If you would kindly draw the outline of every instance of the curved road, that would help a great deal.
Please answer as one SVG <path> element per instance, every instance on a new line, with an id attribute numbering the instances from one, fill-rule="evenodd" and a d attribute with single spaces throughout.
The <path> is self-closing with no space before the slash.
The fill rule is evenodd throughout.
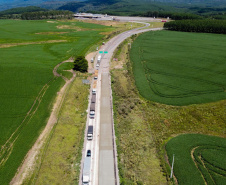
<path id="1" fill-rule="evenodd" d="M 124 32 L 116 36 L 109 41 L 103 46 L 102 45 L 101 51 L 108 51 L 108 54 L 102 54 L 101 62 L 98 68 L 99 72 L 98 76 L 97 89 L 97 95 L 96 108 L 95 119 L 90 120 L 87 116 L 87 125 L 94 125 L 94 137 L 92 141 L 87 141 L 85 137 L 83 156 L 83 160 L 86 155 L 87 149 L 91 149 L 92 153 L 91 164 L 91 185 L 119 185 L 118 169 L 117 164 L 117 153 L 115 143 L 114 125 L 113 120 L 112 100 L 111 79 L 109 71 L 110 63 L 114 51 L 118 46 L 121 43 L 127 38 L 135 34 L 141 33 L 143 32 L 160 30 L 163 28 L 144 29 L 150 25 L 149 23 L 139 22 L 145 24 L 145 26 Z M 80 181 L 80 185 L 82 184 L 82 175 L 83 161 L 82 159 Z"/>

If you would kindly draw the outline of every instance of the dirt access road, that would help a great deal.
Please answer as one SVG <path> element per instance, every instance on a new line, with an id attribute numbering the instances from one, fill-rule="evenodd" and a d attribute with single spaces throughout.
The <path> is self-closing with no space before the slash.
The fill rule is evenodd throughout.
<path id="1" fill-rule="evenodd" d="M 92 141 L 87 141 L 85 136 L 85 140 L 83 152 L 83 157 L 81 163 L 80 185 L 82 184 L 82 178 L 83 164 L 87 149 L 92 149 L 91 167 L 90 184 L 93 185 L 119 185 L 119 180 L 117 162 L 117 154 L 115 141 L 114 126 L 112 104 L 112 98 L 111 79 L 109 69 L 110 65 L 110 61 L 113 55 L 114 50 L 127 38 L 135 34 L 141 33 L 143 32 L 160 30 L 163 28 L 144 29 L 151 25 L 148 23 L 138 22 L 145 24 L 145 26 L 124 32 L 120 34 L 113 38 L 103 46 L 102 45 L 101 51 L 107 51 L 109 54 L 102 54 L 100 66 L 94 68 L 99 70 L 98 76 L 97 89 L 97 96 L 95 118 L 96 119 L 92 120 L 87 117 L 87 125 L 94 125 L 94 135 Z M 94 66 L 96 66 L 97 61 L 95 60 Z M 98 53 L 95 58 L 99 55 Z"/>

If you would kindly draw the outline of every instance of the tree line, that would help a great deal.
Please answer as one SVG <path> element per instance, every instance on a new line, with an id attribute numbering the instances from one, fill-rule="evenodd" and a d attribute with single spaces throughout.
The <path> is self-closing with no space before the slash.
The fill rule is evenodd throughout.
<path id="1" fill-rule="evenodd" d="M 29 6 L 27 7 L 23 7 L 13 8 L 6 10 L 0 12 L 1 17 L 3 15 L 21 14 L 25 12 L 29 12 L 42 11 L 49 11 L 46 9 L 34 6 Z"/>
<path id="2" fill-rule="evenodd" d="M 177 31 L 190 32 L 194 32 L 211 33 L 226 34 L 226 20 L 217 20 L 205 19 L 203 20 L 180 20 L 168 22 L 164 24 L 164 28 L 170 30 Z"/>
<path id="3" fill-rule="evenodd" d="M 27 7 L 22 7 L 14 8 L 2 11 L 0 11 L 0 19 L 19 19 L 21 18 L 21 14 L 26 12 L 30 12 L 45 11 L 49 11 L 46 9 L 34 6 L 29 6 Z"/>
<path id="4" fill-rule="evenodd" d="M 49 11 L 44 11 L 30 12 L 26 12 L 21 14 L 21 19 L 26 20 L 33 20 L 50 19 L 71 19 L 73 16 L 73 12 L 69 11 L 56 10 L 53 10 Z"/>
<path id="5" fill-rule="evenodd" d="M 190 13 L 180 13 L 174 12 L 158 11 L 148 11 L 148 12 L 137 15 L 138 16 L 152 17 L 156 17 L 156 18 L 158 17 L 165 18 L 169 17 L 170 19 L 177 20 L 192 19 L 202 19 L 202 17 L 198 15 Z"/>

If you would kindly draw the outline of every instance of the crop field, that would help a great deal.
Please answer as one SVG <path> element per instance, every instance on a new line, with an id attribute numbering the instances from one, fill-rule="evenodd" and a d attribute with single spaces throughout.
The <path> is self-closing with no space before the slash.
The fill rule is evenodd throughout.
<path id="1" fill-rule="evenodd" d="M 28 151 L 31 147 L 44 127 L 50 114 L 53 102 L 57 92 L 64 83 L 63 79 L 53 75 L 53 70 L 56 65 L 72 56 L 85 54 L 90 47 L 98 42 L 104 37 L 103 32 L 109 32 L 115 28 L 100 25 L 96 25 L 74 21 L 32 21 L 10 20 L 0 20 L 0 81 L 1 85 L 0 92 L 0 100 L 1 104 L 0 109 L 0 184 L 8 184 L 13 177 Z M 63 69 L 68 69 L 68 65 L 65 65 L 58 70 L 69 79 L 70 75 Z"/>
<path id="2" fill-rule="evenodd" d="M 171 184 L 169 166 L 165 159 L 165 143 L 173 136 L 179 135 L 183 133 L 194 133 L 217 136 L 221 137 L 225 137 L 226 109 L 226 100 L 202 104 L 196 104 L 185 106 L 175 106 L 163 104 L 147 100 L 140 95 L 135 82 L 132 63 L 129 58 L 128 43 L 131 43 L 133 38 L 129 38 L 118 47 L 116 52 L 114 58 L 118 58 L 118 61 L 112 61 L 111 65 L 113 98 L 114 118 L 118 158 L 118 165 L 121 184 L 162 184 Z M 204 152 L 211 152 L 210 150 L 202 152 L 202 154 L 208 161 L 214 160 L 210 155 L 206 156 Z M 207 156 L 213 159 L 208 160 Z"/>
<path id="3" fill-rule="evenodd" d="M 214 184 L 218 185 L 225 184 L 226 180 L 226 139 L 218 137 L 198 134 L 183 134 L 185 135 L 180 135 L 171 139 L 166 145 L 167 154 L 169 159 L 170 164 L 172 163 L 173 153 L 175 157 L 174 160 L 174 174 L 179 184 L 187 185 L 194 184 L 204 185 L 207 184 Z"/>
<path id="4" fill-rule="evenodd" d="M 130 54 L 130 58 L 133 63 L 133 70 L 137 88 L 142 96 L 149 100 L 170 105 L 186 105 L 213 102 L 226 99 L 226 55 L 224 51 L 226 46 L 226 36 L 222 35 L 197 33 L 190 33 L 167 31 L 159 31 L 157 32 L 149 32 L 141 35 L 133 42 Z"/>

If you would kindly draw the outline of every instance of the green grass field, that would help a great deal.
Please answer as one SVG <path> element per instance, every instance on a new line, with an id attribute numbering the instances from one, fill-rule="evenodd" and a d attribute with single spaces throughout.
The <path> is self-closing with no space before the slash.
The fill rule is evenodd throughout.
<path id="1" fill-rule="evenodd" d="M 53 102 L 57 92 L 64 83 L 62 79 L 54 76 L 52 71 L 57 64 L 73 56 L 85 54 L 88 49 L 94 44 L 100 41 L 105 36 L 99 33 L 105 32 L 109 32 L 115 28 L 104 26 L 78 22 L 74 21 L 48 21 L 44 20 L 40 21 L 3 20 L 2 20 L 0 20 L 0 79 L 1 83 L 0 94 L 0 150 L 0 184 L 8 184 L 16 172 L 18 167 L 44 127 L 51 110 Z M 63 71 L 63 75 L 69 78 L 68 73 Z M 58 70 L 62 71 L 66 67 L 62 67 Z"/>
<path id="2" fill-rule="evenodd" d="M 184 105 L 195 104 L 218 101 L 226 98 L 226 65 L 225 58 L 226 36 L 224 35 L 193 33 L 188 33 L 168 31 L 160 31 L 156 32 L 149 32 L 141 35 L 133 42 L 130 54 L 131 61 L 133 62 L 133 71 L 137 87 L 141 95 L 149 100 L 171 105 Z"/>
<path id="3" fill-rule="evenodd" d="M 166 145 L 167 154 L 169 159 L 170 164 L 172 164 L 173 153 L 175 155 L 174 162 L 174 174 L 179 184 L 187 185 L 194 184 L 204 185 L 207 184 L 213 184 L 220 185 L 225 184 L 226 180 L 226 139 L 218 137 L 198 134 L 183 134 L 185 135 L 180 135 L 171 139 Z"/>

